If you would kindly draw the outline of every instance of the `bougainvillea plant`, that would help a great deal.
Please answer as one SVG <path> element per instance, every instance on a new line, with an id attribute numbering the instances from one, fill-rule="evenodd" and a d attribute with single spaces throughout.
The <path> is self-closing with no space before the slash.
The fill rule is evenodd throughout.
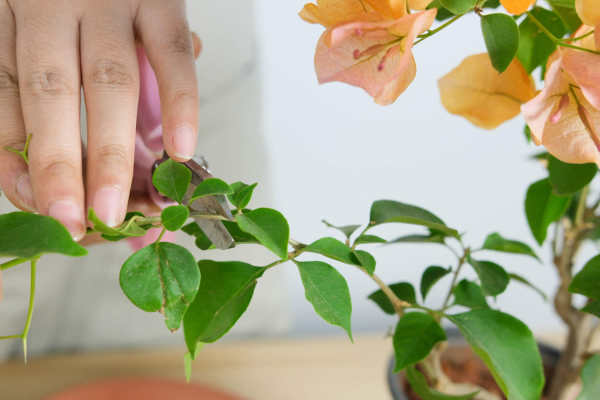
<path id="1" fill-rule="evenodd" d="M 552 261 L 561 281 L 554 299 L 555 309 L 568 327 L 568 340 L 553 376 L 546 377 L 535 339 L 526 324 L 496 308 L 494 300 L 515 282 L 544 293 L 510 268 L 504 268 L 490 254 L 505 253 L 542 260 L 529 245 L 493 232 L 476 244 L 465 243 L 459 229 L 447 226 L 438 216 L 417 206 L 391 200 L 375 200 L 363 224 L 338 226 L 327 223 L 339 236 L 318 238 L 304 242 L 292 239 L 284 215 L 270 208 L 248 208 L 256 186 L 238 182 L 230 185 L 216 178 L 205 179 L 190 192 L 191 172 L 183 165 L 167 160 L 154 170 L 152 182 L 160 194 L 174 201 L 157 216 L 129 213 L 124 223 L 115 228 L 108 227 L 89 209 L 90 234 L 100 234 L 108 241 L 145 237 L 150 229 L 159 228 L 159 237 L 124 260 L 119 281 L 125 295 L 141 310 L 163 314 L 168 330 L 182 329 L 189 352 L 185 359 L 189 366 L 203 344 L 214 342 L 227 333 L 247 309 L 261 277 L 274 268 L 297 267 L 308 300 L 322 319 L 343 329 L 352 341 L 350 293 L 341 270 L 358 267 L 377 288 L 368 298 L 398 320 L 392 335 L 396 371 L 403 371 L 414 392 L 425 400 L 460 399 L 495 399 L 499 397 L 475 385 L 452 382 L 441 367 L 441 355 L 448 342 L 442 321 L 456 326 L 486 365 L 508 400 L 538 400 L 547 384 L 549 400 L 566 400 L 573 385 L 581 383 L 579 400 L 596 399 L 600 389 L 600 355 L 590 352 L 590 341 L 597 328 L 600 311 L 600 256 L 590 259 L 580 270 L 575 258 L 583 243 L 600 240 L 600 197 L 591 187 L 600 162 L 600 59 L 600 3 L 596 0 L 552 0 L 547 2 L 522 0 L 320 0 L 306 5 L 300 13 L 303 19 L 326 27 L 317 45 L 315 64 L 319 82 L 341 81 L 361 87 L 381 105 L 393 103 L 414 79 L 417 70 L 412 48 L 472 12 L 480 17 L 487 53 L 471 55 L 439 81 L 441 100 L 447 110 L 483 128 L 492 129 L 522 113 L 526 121 L 525 136 L 548 150 L 532 158 L 547 172 L 547 177 L 530 185 L 525 194 L 525 211 L 534 240 L 540 245 L 551 241 Z M 57 253 L 73 257 L 86 256 L 87 250 L 73 240 L 65 228 L 52 218 L 23 212 L 0 215 L 0 257 L 9 258 L 0 267 L 5 270 L 29 263 L 31 270 L 30 306 L 23 331 L 0 339 L 22 339 L 25 349 L 33 313 L 36 267 L 43 254 Z M 384 283 L 377 275 L 376 246 L 418 242 L 446 247 L 453 262 L 451 267 L 429 266 L 424 270 L 417 289 L 409 282 Z M 193 219 L 220 221 L 237 245 L 262 245 L 274 254 L 273 263 L 258 266 L 239 261 L 212 261 L 210 255 L 215 245 Z M 234 211 L 230 216 L 196 212 L 193 203 L 207 196 L 226 198 Z M 162 240 L 166 233 L 180 230 L 194 237 L 203 258 L 196 261 L 188 249 Z M 379 225 L 406 224 L 416 227 L 413 235 L 385 239 L 377 232 Z M 433 291 L 443 291 L 443 302 L 432 308 L 424 300 Z M 544 85 L 538 94 L 533 76 L 539 70 Z M 586 296 L 584 308 L 575 306 L 574 293 Z M 27 149 L 13 150 L 27 159 Z M 467 278 L 469 268 L 477 278 Z"/>

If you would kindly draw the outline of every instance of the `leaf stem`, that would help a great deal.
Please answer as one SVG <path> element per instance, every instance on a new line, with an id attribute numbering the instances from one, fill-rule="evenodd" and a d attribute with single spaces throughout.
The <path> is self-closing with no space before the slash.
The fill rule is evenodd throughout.
<path id="1" fill-rule="evenodd" d="M 157 246 L 159 242 L 160 243 L 167 230 L 163 227 L 160 234 L 159 235 L 155 242 L 155 243 Z"/>
<path id="2" fill-rule="evenodd" d="M 4 148 L 5 150 L 21 156 L 23 160 L 27 165 L 29 164 L 28 153 L 29 148 L 31 139 L 32 138 L 32 134 L 28 134 L 26 138 L 26 141 L 24 145 L 24 149 L 22 150 L 15 149 L 11 147 L 7 146 Z"/>
<path id="3" fill-rule="evenodd" d="M 571 44 L 556 36 L 539 21 L 531 12 L 527 12 L 528 17 L 536 24 L 541 31 L 557 45 L 560 46 L 588 52 L 595 54 L 600 55 L 600 51 L 589 49 Z"/>
<path id="4" fill-rule="evenodd" d="M 469 12 L 465 12 L 465 13 L 457 15 L 435 29 L 431 30 L 428 31 L 418 36 L 418 40 L 414 42 L 413 46 L 415 46 L 423 41 L 428 38 L 434 35 L 440 31 L 444 29 L 468 13 Z"/>
<path id="5" fill-rule="evenodd" d="M 31 325 L 34 307 L 35 298 L 36 280 L 36 270 L 38 258 L 31 259 L 30 280 L 30 286 L 29 303 L 27 316 L 25 326 L 21 335 L 23 346 L 24 358 L 26 364 L 27 361 L 27 339 L 28 335 Z"/>
<path id="6" fill-rule="evenodd" d="M 17 334 L 13 335 L 5 336 L 0 336 L 0 340 L 5 340 L 21 338 L 22 336 L 22 334 Z"/>
<path id="7" fill-rule="evenodd" d="M 466 262 L 467 257 L 470 253 L 470 249 L 465 249 L 463 255 L 459 259 L 457 267 L 455 271 L 446 297 L 443 304 L 442 309 L 445 311 L 448 307 L 453 291 L 454 287 L 455 287 L 461 271 Z"/>
<path id="8" fill-rule="evenodd" d="M 2 264 L 0 264 L 0 270 L 6 270 L 30 261 L 32 259 L 26 258 L 17 258 L 12 260 L 11 260 Z"/>

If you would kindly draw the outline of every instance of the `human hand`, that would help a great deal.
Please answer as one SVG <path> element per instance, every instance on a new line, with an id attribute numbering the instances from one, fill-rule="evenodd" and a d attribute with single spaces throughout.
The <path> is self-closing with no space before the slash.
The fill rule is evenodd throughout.
<path id="1" fill-rule="evenodd" d="M 185 14 L 184 0 L 107 0 L 102 2 L 91 0 L 0 0 L 0 132 L 0 147 L 23 148 L 27 132 L 32 134 L 28 165 L 18 155 L 0 150 L 0 186 L 8 199 L 20 208 L 52 216 L 62 222 L 77 240 L 84 236 L 86 224 L 85 210 L 92 206 L 100 218 L 110 225 L 119 225 L 126 213 L 133 173 L 137 110 L 140 82 L 135 38 L 141 42 L 156 73 L 160 92 L 165 150 L 176 161 L 186 161 L 193 155 L 196 141 L 198 99 L 194 66 L 194 52 Z M 80 91 L 82 86 L 86 100 L 88 129 L 87 167 L 84 175 L 82 171 L 82 150 L 79 125 Z"/>

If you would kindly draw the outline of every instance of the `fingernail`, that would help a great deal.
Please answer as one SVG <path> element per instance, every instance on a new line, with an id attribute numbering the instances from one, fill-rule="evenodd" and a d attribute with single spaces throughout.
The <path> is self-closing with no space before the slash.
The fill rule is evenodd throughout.
<path id="1" fill-rule="evenodd" d="M 61 222 L 70 232 L 74 240 L 81 240 L 85 234 L 85 229 L 83 221 L 83 214 L 81 209 L 73 200 L 59 200 L 52 203 L 51 204 L 48 212 L 49 216 L 54 218 Z"/>
<path id="2" fill-rule="evenodd" d="M 187 160 L 192 158 L 194 156 L 195 148 L 195 130 L 189 125 L 185 124 L 180 126 L 175 130 L 173 138 L 174 152 L 176 157 Z"/>
<path id="3" fill-rule="evenodd" d="M 107 186 L 98 190 L 95 195 L 93 204 L 92 206 L 98 218 L 110 227 L 115 227 L 119 224 L 123 214 L 122 209 L 122 191 L 116 186 Z"/>
<path id="4" fill-rule="evenodd" d="M 16 182 L 16 192 L 23 206 L 33 212 L 36 208 L 34 202 L 33 196 L 33 192 L 30 179 L 29 174 L 25 173 L 19 177 Z"/>

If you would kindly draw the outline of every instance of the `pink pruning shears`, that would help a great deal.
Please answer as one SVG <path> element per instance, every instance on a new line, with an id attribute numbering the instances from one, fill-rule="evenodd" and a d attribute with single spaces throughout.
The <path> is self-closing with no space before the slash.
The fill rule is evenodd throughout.
<path id="1" fill-rule="evenodd" d="M 161 208 L 172 204 L 158 193 L 152 183 L 152 172 L 157 165 L 169 158 L 164 151 L 162 139 L 162 123 L 159 93 L 157 79 L 142 47 L 138 45 L 138 57 L 140 73 L 140 94 L 138 110 L 134 175 L 132 190 L 143 191 L 147 192 L 154 203 Z M 195 221 L 217 249 L 226 249 L 234 246 L 234 240 L 222 221 L 218 220 L 195 217 Z M 188 205 L 193 212 L 205 215 L 218 215 L 228 218 L 232 218 L 231 211 L 224 196 L 208 196 L 196 200 Z M 197 185 L 206 179 L 213 177 L 204 158 L 200 155 L 183 164 L 192 172 L 192 181 L 184 200 L 187 204 Z M 130 243 L 135 247 L 146 244 L 133 239 Z"/>

